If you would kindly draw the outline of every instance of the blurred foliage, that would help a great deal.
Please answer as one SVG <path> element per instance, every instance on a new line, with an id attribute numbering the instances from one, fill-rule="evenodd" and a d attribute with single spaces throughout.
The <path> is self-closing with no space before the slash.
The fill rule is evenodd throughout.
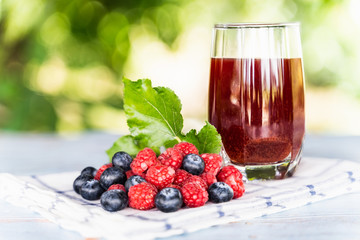
<path id="1" fill-rule="evenodd" d="M 0 70 L 1 74 L 0 85 L 0 127 L 6 129 L 52 131 L 61 129 L 70 130 L 78 130 L 86 128 L 101 128 L 101 124 L 94 123 L 93 117 L 106 111 L 111 119 L 108 109 L 118 109 L 122 107 L 121 88 L 119 82 L 124 64 L 128 57 L 130 48 L 129 33 L 133 25 L 145 23 L 151 31 L 158 34 L 159 39 L 171 46 L 179 32 L 181 27 L 177 17 L 179 3 L 175 1 L 154 0 L 119 1 L 61 0 L 52 1 L 40 0 L 5 0 L 2 5 L 2 12 L 0 26 L 0 45 L 2 50 L 0 54 Z"/>
<path id="2" fill-rule="evenodd" d="M 338 86 L 349 92 L 360 95 L 360 84 L 358 80 L 360 59 L 358 40 L 360 36 L 359 4 L 357 0 L 350 1 L 328 0 L 277 0 L 273 1 L 259 0 L 227 0 L 223 1 L 207 0 L 137 0 L 131 1 L 97 0 L 56 0 L 52 1 L 40 0 L 3 0 L 1 4 L 0 33 L 0 128 L 9 130 L 42 131 L 67 131 L 89 129 L 116 129 L 118 120 L 123 118 L 122 105 L 122 86 L 120 82 L 125 64 L 131 53 L 131 34 L 140 27 L 140 33 L 154 36 L 175 52 L 177 48 L 176 39 L 193 25 L 201 25 L 210 29 L 214 22 L 251 22 L 301 21 L 302 25 L 303 48 L 307 81 L 310 86 Z"/>

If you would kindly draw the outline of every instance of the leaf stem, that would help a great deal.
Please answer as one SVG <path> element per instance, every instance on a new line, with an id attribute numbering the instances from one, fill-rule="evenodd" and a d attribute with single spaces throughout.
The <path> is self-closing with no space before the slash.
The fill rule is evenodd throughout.
<path id="1" fill-rule="evenodd" d="M 177 136 L 175 136 L 175 140 L 179 141 L 177 142 L 180 143 L 181 141 L 181 139 Z"/>

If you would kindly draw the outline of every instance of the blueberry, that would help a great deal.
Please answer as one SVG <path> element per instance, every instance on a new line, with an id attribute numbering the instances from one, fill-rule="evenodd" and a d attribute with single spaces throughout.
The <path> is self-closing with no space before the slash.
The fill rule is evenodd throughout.
<path id="1" fill-rule="evenodd" d="M 101 185 L 104 189 L 108 189 L 111 185 L 116 184 L 124 184 L 126 180 L 126 176 L 125 171 L 121 168 L 113 167 L 109 167 L 111 168 L 108 168 L 102 173 L 99 181 Z"/>
<path id="2" fill-rule="evenodd" d="M 179 190 L 175 188 L 172 188 L 168 187 L 170 188 L 165 188 L 158 192 L 155 198 L 155 204 L 158 209 L 163 212 L 174 212 L 181 208 L 181 207 L 183 203 L 183 198 Z"/>
<path id="3" fill-rule="evenodd" d="M 75 192 L 79 194 L 80 193 L 80 189 L 83 184 L 88 181 L 94 178 L 90 175 L 86 174 L 82 174 L 76 178 L 73 183 L 73 188 Z"/>
<path id="4" fill-rule="evenodd" d="M 112 164 L 116 167 L 120 167 L 125 171 L 131 170 L 130 165 L 133 159 L 132 158 L 128 153 L 121 151 L 115 153 L 112 158 Z"/>
<path id="5" fill-rule="evenodd" d="M 142 182 L 146 182 L 146 180 L 140 176 L 136 175 L 134 175 L 130 177 L 125 183 L 125 187 L 126 191 L 129 191 L 130 187 L 134 186 L 135 185 L 140 184 Z"/>
<path id="6" fill-rule="evenodd" d="M 94 177 L 95 177 L 96 173 L 97 173 L 97 169 L 96 169 L 93 167 L 90 166 L 85 168 L 81 171 L 81 175 L 90 175 Z"/>
<path id="7" fill-rule="evenodd" d="M 80 191 L 81 196 L 85 199 L 90 200 L 95 200 L 100 199 L 101 196 L 105 190 L 102 188 L 98 180 L 93 179 L 86 182 L 81 186 Z"/>
<path id="8" fill-rule="evenodd" d="M 205 167 L 205 163 L 204 161 L 199 155 L 195 154 L 189 154 L 185 156 L 182 163 L 182 168 L 188 172 L 194 175 L 199 175 L 203 172 Z"/>
<path id="9" fill-rule="evenodd" d="M 208 187 L 209 199 L 210 201 L 216 203 L 226 202 L 231 200 L 233 197 L 234 193 L 232 188 L 227 184 L 223 182 L 218 182 L 211 184 L 209 188 Z"/>
<path id="10" fill-rule="evenodd" d="M 106 210 L 111 212 L 118 211 L 123 209 L 127 206 L 128 202 L 128 197 L 126 193 L 124 191 L 120 190 L 110 190 L 105 192 L 101 195 L 101 197 L 100 202 L 102 207 Z"/>

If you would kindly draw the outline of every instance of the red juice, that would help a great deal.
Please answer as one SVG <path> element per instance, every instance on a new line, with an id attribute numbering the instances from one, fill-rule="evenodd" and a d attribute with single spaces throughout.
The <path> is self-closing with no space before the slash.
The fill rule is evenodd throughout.
<path id="1" fill-rule="evenodd" d="M 211 58 L 211 66 L 209 92 L 209 121 L 215 126 L 222 137 L 223 145 L 227 154 L 233 163 L 239 165 L 259 165 L 277 163 L 287 159 L 294 160 L 298 154 L 301 148 L 305 130 L 304 101 L 304 86 L 301 58 L 267 58 L 262 59 L 244 58 Z"/>

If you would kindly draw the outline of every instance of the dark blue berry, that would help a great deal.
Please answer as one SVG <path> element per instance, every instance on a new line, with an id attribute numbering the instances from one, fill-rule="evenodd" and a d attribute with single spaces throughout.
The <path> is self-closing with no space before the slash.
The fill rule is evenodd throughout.
<path id="1" fill-rule="evenodd" d="M 120 190 L 110 190 L 105 192 L 101 195 L 101 197 L 100 202 L 102 207 L 106 210 L 112 212 L 121 210 L 128 206 L 128 197 L 126 193 L 124 191 Z"/>
<path id="2" fill-rule="evenodd" d="M 210 201 L 216 203 L 226 202 L 231 200 L 233 197 L 234 193 L 232 188 L 227 184 L 223 182 L 218 182 L 211 184 L 209 188 L 208 187 L 209 199 Z"/>
<path id="3" fill-rule="evenodd" d="M 195 154 L 188 154 L 183 158 L 182 167 L 185 170 L 190 173 L 194 175 L 199 175 L 203 172 L 205 167 L 205 163 L 204 161 L 199 155 Z"/>
<path id="4" fill-rule="evenodd" d="M 97 169 L 96 169 L 93 167 L 90 166 L 85 168 L 81 171 L 81 175 L 90 175 L 94 177 L 95 177 L 96 173 L 97 173 Z"/>
<path id="5" fill-rule="evenodd" d="M 163 212 L 174 212 L 181 208 L 183 204 L 183 199 L 182 195 L 178 189 L 169 187 L 170 188 L 165 188 L 158 192 L 155 198 L 155 204 L 158 209 Z"/>
<path id="6" fill-rule="evenodd" d="M 73 183 L 73 188 L 75 192 L 79 194 L 80 193 L 80 189 L 83 184 L 88 181 L 94 178 L 90 175 L 84 174 L 82 174 L 76 178 Z"/>
<path id="7" fill-rule="evenodd" d="M 125 183 L 125 188 L 127 192 L 129 191 L 130 187 L 134 186 L 135 185 L 140 184 L 142 182 L 146 182 L 146 180 L 140 176 L 136 175 L 134 175 L 130 177 Z"/>
<path id="8" fill-rule="evenodd" d="M 86 182 L 81 186 L 80 191 L 81 196 L 85 199 L 90 200 L 96 200 L 100 199 L 101 196 L 104 191 L 105 191 L 97 180 L 93 179 Z"/>
<path id="9" fill-rule="evenodd" d="M 104 189 L 108 189 L 111 185 L 116 184 L 124 184 L 126 180 L 126 176 L 125 171 L 121 168 L 113 167 L 109 167 L 111 168 L 108 168 L 101 174 L 99 182 Z"/>
<path id="10" fill-rule="evenodd" d="M 113 166 L 118 167 L 120 167 L 125 171 L 131 170 L 130 165 L 133 159 L 132 158 L 128 153 L 121 151 L 115 153 L 112 158 L 112 162 Z"/>

